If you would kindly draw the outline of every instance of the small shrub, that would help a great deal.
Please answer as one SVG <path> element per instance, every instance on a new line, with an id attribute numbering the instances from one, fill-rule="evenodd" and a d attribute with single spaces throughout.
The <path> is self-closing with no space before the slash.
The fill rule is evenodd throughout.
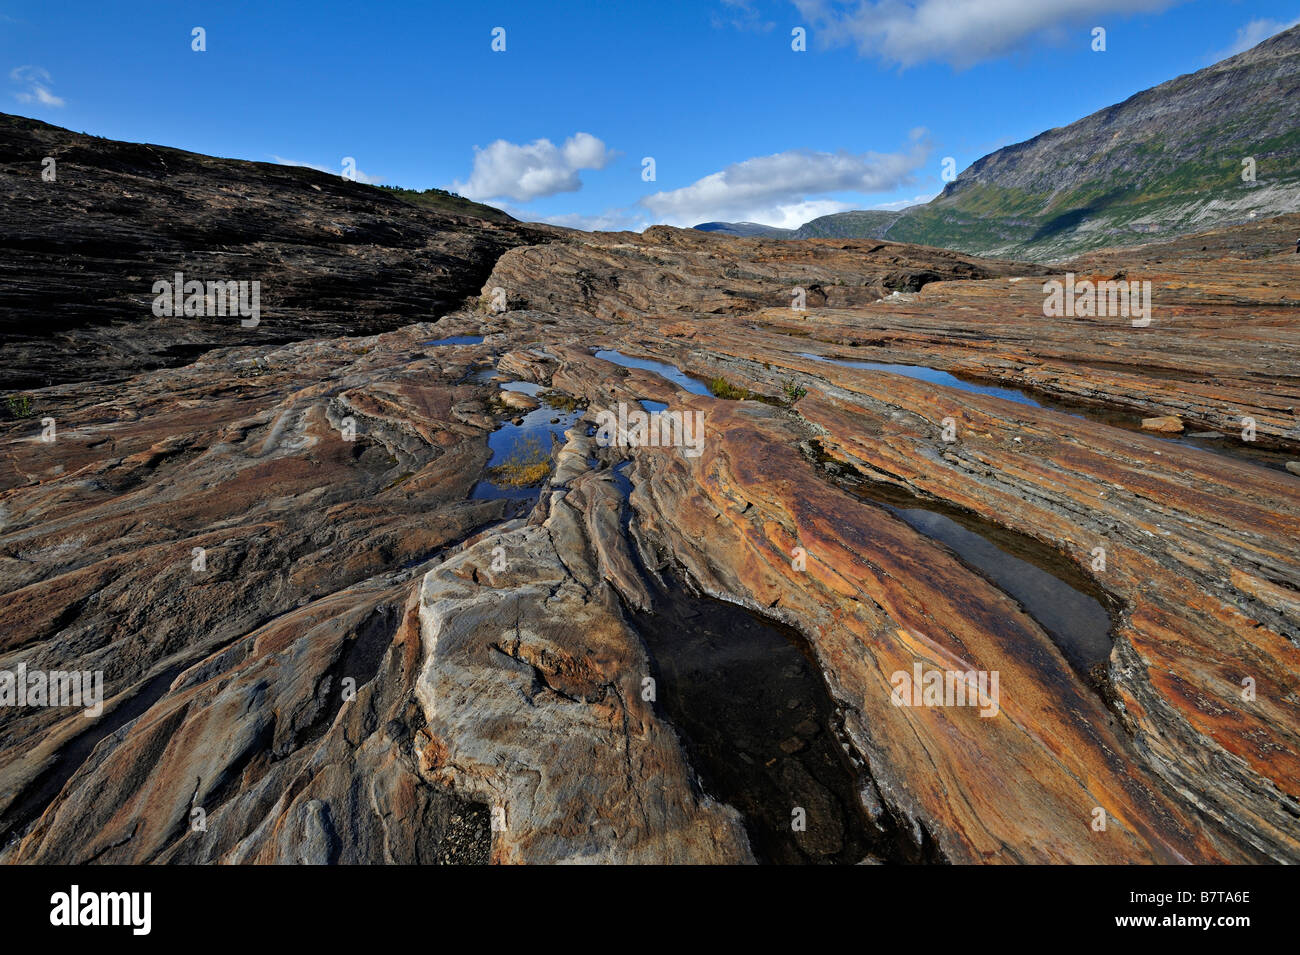
<path id="1" fill-rule="evenodd" d="M 30 397 L 26 395 L 10 395 L 5 398 L 7 413 L 14 418 L 29 418 L 35 415 Z"/>
<path id="2" fill-rule="evenodd" d="M 747 389 L 730 384 L 725 378 L 718 376 L 711 379 L 708 386 L 711 393 L 716 397 L 728 400 L 745 400 L 751 398 L 751 394 Z"/>
<path id="3" fill-rule="evenodd" d="M 782 385 L 783 391 L 787 404 L 792 405 L 807 395 L 807 389 L 793 379 L 786 379 Z"/>

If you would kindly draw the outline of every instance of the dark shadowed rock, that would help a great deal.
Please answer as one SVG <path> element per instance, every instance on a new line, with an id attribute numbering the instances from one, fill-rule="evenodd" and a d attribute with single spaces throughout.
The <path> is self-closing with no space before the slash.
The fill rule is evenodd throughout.
<path id="1" fill-rule="evenodd" d="M 498 256 L 513 245 L 543 241 L 561 230 L 475 217 L 472 202 L 459 215 L 414 206 L 383 190 L 307 168 L 213 158 L 166 147 L 118 142 L 71 132 L 30 119 L 0 113 L 0 306 L 1 388 L 25 388 L 80 379 L 119 378 L 134 371 L 185 364 L 214 346 L 272 345 L 303 338 L 375 333 L 434 318 L 477 292 Z M 260 324 L 243 328 L 239 315 L 155 318 L 153 284 L 179 273 L 188 281 L 260 281 Z M 55 160 L 55 182 L 42 179 L 45 157 Z"/>

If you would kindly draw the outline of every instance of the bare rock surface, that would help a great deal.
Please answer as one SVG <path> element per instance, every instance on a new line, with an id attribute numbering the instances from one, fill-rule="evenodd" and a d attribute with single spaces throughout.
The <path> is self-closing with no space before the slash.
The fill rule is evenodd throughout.
<path id="1" fill-rule="evenodd" d="M 602 513 L 617 513 L 618 502 L 607 476 L 588 471 L 567 495 L 559 496 L 546 520 L 486 538 L 426 575 L 419 595 L 427 655 L 417 689 L 432 740 L 422 757 L 429 774 L 475 801 L 491 805 L 498 828 L 492 859 L 501 862 L 735 863 L 753 861 L 743 823 L 734 809 L 716 804 L 693 785 L 677 737 L 642 697 L 642 681 L 651 671 L 643 646 L 622 618 L 614 591 L 601 583 L 611 567 L 627 567 L 626 543 L 600 524 Z M 615 554 L 587 554 L 583 540 L 599 540 Z"/>
<path id="2" fill-rule="evenodd" d="M 26 388 L 92 378 L 117 379 L 136 371 L 185 364 L 214 346 L 266 346 L 301 339 L 377 333 L 433 318 L 476 294 L 499 254 L 514 245 L 541 242 L 562 230 L 513 222 L 494 210 L 463 201 L 464 214 L 416 208 L 377 188 L 304 167 L 219 159 L 154 145 L 115 142 L 0 113 L 0 173 L 6 189 L 4 228 L 0 230 L 0 339 L 7 359 L 0 368 L 0 388 Z M 155 317 L 155 281 L 173 282 L 178 272 L 191 282 L 260 282 L 258 324 L 246 327 L 238 315 Z M 54 160 L 55 180 L 42 179 L 46 158 Z"/>
<path id="3" fill-rule="evenodd" d="M 1184 432 L 1184 426 L 1180 418 L 1176 416 L 1157 416 L 1159 417 L 1146 418 L 1142 419 L 1142 427 L 1147 430 L 1176 434 Z"/>
<path id="4" fill-rule="evenodd" d="M 0 707 L 0 860 L 7 862 L 740 862 L 762 859 L 759 812 L 807 814 L 806 848 L 867 845 L 862 861 L 1143 863 L 1300 861 L 1300 595 L 1297 394 L 1299 263 L 1262 250 L 1296 226 L 1287 218 L 1218 232 L 1147 248 L 1107 251 L 1054 270 L 875 241 L 730 239 L 658 227 L 641 235 L 564 233 L 499 252 L 475 280 L 485 302 L 503 288 L 508 310 L 479 306 L 378 334 L 219 348 L 180 368 L 157 370 L 31 389 L 0 426 L 0 667 L 102 671 L 103 712 L 51 706 Z M 834 739 L 854 800 L 817 785 L 808 804 L 780 803 L 799 779 L 757 808 L 719 798 L 705 781 L 706 747 L 669 716 L 676 671 L 671 638 L 650 649 L 643 624 L 665 610 L 666 583 L 790 629 L 833 704 L 833 719 L 766 740 L 787 776 L 819 733 Z M 514 433 L 498 385 L 530 382 L 574 419 L 554 426 L 553 470 L 530 489 L 493 486 L 488 461 Z M 1136 327 L 1129 316 L 1046 317 L 1044 284 L 1067 272 L 1152 282 L 1152 323 Z M 899 704 L 897 675 L 921 672 L 999 674 L 997 706 Z M 627 415 L 659 407 L 700 430 L 639 441 Z M 1051 609 L 1058 594 L 1101 615 L 1083 642 Z M 1180 420 L 1181 435 L 1143 430 L 1143 417 Z M 861 844 L 844 836 L 850 818 L 873 834 Z M 466 345 L 425 344 L 451 335 L 483 339 Z"/>

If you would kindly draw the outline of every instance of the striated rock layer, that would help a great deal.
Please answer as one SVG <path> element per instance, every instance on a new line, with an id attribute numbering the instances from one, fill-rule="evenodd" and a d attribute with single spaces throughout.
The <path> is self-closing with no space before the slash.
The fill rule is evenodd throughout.
<path id="1" fill-rule="evenodd" d="M 736 240 L 658 227 L 641 235 L 573 235 L 504 252 L 481 287 L 506 291 L 507 312 L 466 311 L 371 337 L 218 350 L 181 369 L 31 391 L 30 417 L 0 424 L 0 665 L 104 671 L 106 704 L 97 718 L 59 707 L 0 709 L 0 857 L 8 862 L 744 862 L 762 858 L 758 815 L 721 800 L 704 781 L 705 744 L 667 716 L 678 663 L 671 639 L 649 648 L 638 625 L 684 580 L 683 604 L 715 597 L 789 626 L 831 695 L 834 719 L 775 742 L 790 756 L 820 733 L 836 739 L 857 805 L 781 803 L 781 756 L 772 757 L 772 817 L 805 818 L 795 842 L 843 846 L 846 812 L 874 831 L 864 861 L 1147 863 L 1300 861 L 1300 566 L 1300 493 L 1284 462 L 1300 456 L 1295 416 L 1299 259 L 1264 251 L 1298 225 L 1293 217 L 1156 247 L 1106 252 L 1056 271 L 883 242 Z M 546 485 L 509 498 L 487 468 L 512 416 L 492 376 L 538 389 L 541 407 L 583 415 L 554 448 Z M 1067 272 L 1152 282 L 1152 318 L 1044 316 L 1044 282 Z M 998 698 L 980 705 L 898 705 L 898 673 L 997 673 Z M 667 447 L 633 441 L 626 421 L 652 401 L 703 429 Z M 1100 655 L 1085 654 L 1050 606 L 1063 593 L 1101 614 Z M 1143 432 L 1142 417 L 1180 419 L 1188 435 Z M 622 403 L 624 430 L 595 430 Z M 56 440 L 42 441 L 42 417 L 56 422 Z M 482 341 L 429 345 L 454 334 Z"/>

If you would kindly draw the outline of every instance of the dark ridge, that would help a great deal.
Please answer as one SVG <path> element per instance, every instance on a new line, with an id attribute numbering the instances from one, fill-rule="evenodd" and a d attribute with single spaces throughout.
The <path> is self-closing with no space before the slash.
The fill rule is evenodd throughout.
<path id="1" fill-rule="evenodd" d="M 210 157 L 169 148 L 93 137 L 0 113 L 0 221 L 0 343 L 6 359 L 0 369 L 0 391 L 120 378 L 145 370 L 182 365 L 216 347 L 277 344 L 309 338 L 375 334 L 434 318 L 477 294 L 502 254 L 513 247 L 549 241 L 560 231 L 522 223 L 466 200 L 385 190 L 312 169 Z M 188 281 L 260 281 L 260 324 L 245 329 L 237 316 L 156 317 L 153 313 L 155 281 L 171 281 L 177 271 Z M 41 179 L 43 157 L 56 159 L 56 181 Z"/>

